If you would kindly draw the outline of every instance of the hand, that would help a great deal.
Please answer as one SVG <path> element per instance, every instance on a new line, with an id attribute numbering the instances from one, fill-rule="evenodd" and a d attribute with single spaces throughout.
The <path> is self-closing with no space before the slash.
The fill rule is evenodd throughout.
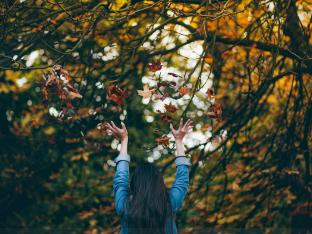
<path id="1" fill-rule="evenodd" d="M 181 118 L 179 125 L 179 127 L 176 131 L 173 127 L 171 122 L 170 127 L 170 128 L 173 135 L 176 141 L 182 141 L 184 137 L 189 130 L 193 128 L 192 123 L 193 122 L 189 119 L 186 121 L 184 125 L 183 124 L 183 119 Z"/>
<path id="2" fill-rule="evenodd" d="M 111 124 L 107 123 L 105 123 L 105 125 L 109 131 L 113 134 L 115 138 L 120 139 L 123 141 L 123 140 L 127 140 L 128 138 L 128 133 L 125 125 L 122 121 L 121 124 L 121 126 L 123 127 L 119 128 L 115 125 L 113 121 L 111 121 Z"/>

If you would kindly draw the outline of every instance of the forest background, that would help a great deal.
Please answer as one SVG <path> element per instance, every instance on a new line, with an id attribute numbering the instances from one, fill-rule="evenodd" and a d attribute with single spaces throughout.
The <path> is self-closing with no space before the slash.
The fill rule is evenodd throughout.
<path id="1" fill-rule="evenodd" d="M 112 189 L 112 181 L 115 170 L 113 159 L 118 155 L 119 143 L 106 133 L 102 123 L 107 121 L 126 122 L 130 139 L 131 171 L 143 160 L 155 163 L 163 173 L 168 187 L 172 184 L 175 175 L 173 138 L 169 133 L 169 122 L 176 126 L 180 118 L 191 118 L 195 126 L 183 143 L 192 159 L 189 193 L 177 218 L 178 229 L 188 232 L 199 230 L 260 230 L 269 233 L 279 230 L 295 233 L 299 230 L 306 232 L 311 231 L 311 135 L 312 107 L 311 103 L 312 85 L 312 0 L 306 0 L 170 0 L 155 1 L 135 0 L 2 0 L 0 5 L 0 230 L 68 230 L 79 233 L 108 233 L 120 230 L 120 223 L 114 209 Z"/>

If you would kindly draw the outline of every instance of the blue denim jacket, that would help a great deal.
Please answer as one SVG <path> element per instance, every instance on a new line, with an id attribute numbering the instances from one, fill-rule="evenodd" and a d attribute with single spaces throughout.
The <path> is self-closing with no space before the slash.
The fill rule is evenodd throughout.
<path id="1" fill-rule="evenodd" d="M 121 218 L 121 230 L 120 234 L 127 234 L 125 219 L 123 214 L 125 213 L 125 202 L 128 195 L 129 183 L 129 170 L 130 156 L 127 154 L 121 153 L 115 158 L 114 162 L 116 163 L 116 170 L 113 183 L 113 187 L 115 207 L 117 213 Z M 175 180 L 169 192 L 170 201 L 175 215 L 179 208 L 181 207 L 188 189 L 189 183 L 189 166 L 192 166 L 189 158 L 182 156 L 180 156 L 175 158 L 176 169 L 177 171 Z M 168 219 L 166 226 L 166 233 L 170 233 L 170 225 L 173 225 L 173 234 L 177 233 L 177 229 L 176 224 L 174 219 L 170 220 Z"/>

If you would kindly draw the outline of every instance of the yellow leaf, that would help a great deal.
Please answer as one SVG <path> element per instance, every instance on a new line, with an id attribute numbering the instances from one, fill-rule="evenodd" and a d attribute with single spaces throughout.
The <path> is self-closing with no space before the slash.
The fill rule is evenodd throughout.
<path id="1" fill-rule="evenodd" d="M 47 135 L 51 135 L 55 132 L 55 128 L 54 128 L 51 126 L 48 127 L 44 129 L 44 133 Z"/>

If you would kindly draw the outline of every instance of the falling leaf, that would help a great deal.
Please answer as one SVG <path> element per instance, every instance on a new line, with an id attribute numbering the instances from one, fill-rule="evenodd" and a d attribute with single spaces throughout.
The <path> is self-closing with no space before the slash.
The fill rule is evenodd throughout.
<path id="1" fill-rule="evenodd" d="M 55 88 L 56 90 L 57 96 L 62 100 L 66 100 L 66 97 L 65 93 L 62 89 L 62 88 L 57 85 Z"/>
<path id="2" fill-rule="evenodd" d="M 82 98 L 82 95 L 77 92 L 74 92 L 70 91 L 69 94 L 70 99 L 78 98 Z"/>
<path id="3" fill-rule="evenodd" d="M 41 26 L 40 24 L 39 26 L 32 29 L 31 32 L 34 33 L 41 31 L 43 28 L 42 24 Z"/>
<path id="4" fill-rule="evenodd" d="M 112 101 L 119 105 L 123 105 L 124 103 L 124 99 L 128 97 L 129 96 L 129 92 L 126 90 L 122 89 L 117 85 L 113 85 L 108 87 L 107 95 L 107 99 Z"/>
<path id="5" fill-rule="evenodd" d="M 168 97 L 170 97 L 170 94 L 168 93 L 164 93 L 163 95 L 157 94 L 155 94 L 154 98 L 155 96 L 155 100 L 159 100 L 163 101 Z"/>
<path id="6" fill-rule="evenodd" d="M 176 82 L 172 81 L 173 82 L 161 81 L 163 82 L 158 82 L 157 84 L 158 88 L 163 87 L 165 87 L 176 86 Z"/>
<path id="7" fill-rule="evenodd" d="M 45 101 L 48 100 L 49 93 L 47 88 L 45 87 L 43 87 L 42 92 L 43 97 Z"/>
<path id="8" fill-rule="evenodd" d="M 148 67 L 150 71 L 155 72 L 161 70 L 162 66 L 159 60 L 150 64 L 148 64 Z"/>
<path id="9" fill-rule="evenodd" d="M 80 38 L 74 37 L 70 37 L 67 39 L 71 42 L 77 42 L 79 39 Z"/>
<path id="10" fill-rule="evenodd" d="M 81 220 L 84 219 L 85 219 L 91 216 L 93 216 L 94 212 L 94 210 L 89 210 L 91 211 L 83 211 L 78 214 L 80 220 L 81 218 Z"/>
<path id="11" fill-rule="evenodd" d="M 165 104 L 165 108 L 168 112 L 172 112 L 172 113 L 176 112 L 177 109 L 173 104 L 169 103 L 170 104 Z"/>
<path id="12" fill-rule="evenodd" d="M 158 109 L 157 111 L 160 115 L 161 120 L 165 122 L 169 122 L 168 123 L 172 121 L 172 118 L 168 115 L 165 113 L 161 113 Z"/>
<path id="13" fill-rule="evenodd" d="M 209 88 L 206 93 L 209 99 L 210 98 L 214 98 L 214 91 L 213 90 Z"/>
<path id="14" fill-rule="evenodd" d="M 214 103 L 210 106 L 209 110 L 211 111 L 206 114 L 211 118 L 215 118 L 219 121 L 221 120 L 222 112 L 222 105 L 219 103 Z"/>
<path id="15" fill-rule="evenodd" d="M 170 75 L 174 77 L 181 77 L 181 76 L 175 73 L 169 72 L 168 75 Z"/>
<path id="16" fill-rule="evenodd" d="M 73 197 L 71 195 L 67 194 L 64 194 L 59 197 L 56 197 L 56 200 L 61 201 L 67 201 L 72 199 Z"/>
<path id="17" fill-rule="evenodd" d="M 117 94 L 113 94 L 109 96 L 108 99 L 114 102 L 119 105 L 123 105 L 124 103 L 123 97 L 121 96 L 115 95 Z"/>
<path id="18" fill-rule="evenodd" d="M 167 146 L 169 145 L 169 140 L 171 139 L 167 136 L 163 136 L 161 137 L 156 139 L 157 144 Z"/>
<path id="19" fill-rule="evenodd" d="M 188 92 L 188 88 L 184 86 L 183 86 L 179 88 L 179 94 L 182 96 L 186 95 Z"/>
<path id="20" fill-rule="evenodd" d="M 56 23 L 58 22 L 54 19 L 51 19 L 50 22 L 54 25 L 58 24 Z"/>
<path id="21" fill-rule="evenodd" d="M 239 183 L 236 179 L 232 184 L 232 188 L 235 192 L 236 191 L 240 190 L 240 187 L 238 183 Z"/>
<path id="22" fill-rule="evenodd" d="M 206 63 L 211 64 L 213 63 L 213 58 L 211 57 L 205 57 L 205 59 L 204 59 Z"/>
<path id="23" fill-rule="evenodd" d="M 137 90 L 139 96 L 142 96 L 144 98 L 150 98 L 153 94 L 155 90 L 156 89 L 149 89 L 149 86 L 146 84 L 145 83 L 143 90 Z"/>

